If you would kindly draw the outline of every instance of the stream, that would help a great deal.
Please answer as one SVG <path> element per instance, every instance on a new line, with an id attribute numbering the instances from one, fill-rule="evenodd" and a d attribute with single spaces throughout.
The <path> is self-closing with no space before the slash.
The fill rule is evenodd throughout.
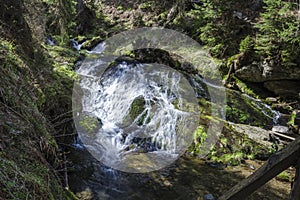
<path id="1" fill-rule="evenodd" d="M 80 80 L 75 91 L 74 104 L 78 110 L 74 115 L 78 136 L 74 142 L 68 157 L 72 164 L 68 172 L 69 187 L 82 199 L 116 200 L 129 199 L 157 199 L 161 200 L 174 199 L 202 199 L 203 196 L 212 194 L 219 195 L 237 182 L 239 176 L 217 170 L 198 158 L 184 154 L 194 139 L 193 134 L 199 125 L 199 112 L 201 108 L 197 100 L 202 98 L 210 99 L 206 87 L 218 87 L 207 82 L 198 75 L 187 76 L 176 70 L 160 64 L 141 64 L 135 61 L 119 61 L 106 68 L 109 59 L 99 56 L 104 50 L 104 44 L 99 44 L 96 48 L 89 52 L 98 56 L 88 60 L 77 69 Z M 246 95 L 240 95 L 239 98 L 244 98 L 248 105 L 252 105 L 253 110 L 259 110 L 268 120 L 270 124 L 277 124 L 280 113 L 271 109 L 269 106 L 258 100 Z M 220 175 L 231 177 L 228 181 L 219 180 Z M 220 109 L 221 116 L 226 116 Z M 217 140 L 213 139 L 211 144 Z"/>

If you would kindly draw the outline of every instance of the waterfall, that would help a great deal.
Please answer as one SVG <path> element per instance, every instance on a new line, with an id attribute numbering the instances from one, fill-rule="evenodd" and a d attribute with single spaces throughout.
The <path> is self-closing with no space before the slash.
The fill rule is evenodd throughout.
<path id="1" fill-rule="evenodd" d="M 96 68 L 106 63 L 102 59 L 90 62 L 88 68 L 81 67 L 77 72 L 81 77 L 80 86 L 83 91 L 83 95 L 81 99 L 82 113 L 90 116 L 98 121 L 97 130 L 92 134 L 85 131 L 78 132 L 86 147 L 95 157 L 106 165 L 127 172 L 134 172 L 137 168 L 139 172 L 143 172 L 161 168 L 177 159 L 188 147 L 192 143 L 193 133 L 198 125 L 199 113 L 197 99 L 195 95 L 194 90 L 187 79 L 179 72 L 171 68 L 157 64 L 143 64 L 122 62 L 107 68 L 100 77 L 93 77 L 92 75 Z"/>

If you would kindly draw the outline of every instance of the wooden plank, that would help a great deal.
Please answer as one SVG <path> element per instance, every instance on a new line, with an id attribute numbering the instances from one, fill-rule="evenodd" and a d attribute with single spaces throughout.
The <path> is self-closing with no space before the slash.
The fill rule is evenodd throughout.
<path id="1" fill-rule="evenodd" d="M 289 199 L 294 200 L 300 200 L 300 158 L 298 158 L 296 166 L 296 171 L 295 180 L 294 180 L 292 189 L 291 194 L 291 198 Z"/>
<path id="2" fill-rule="evenodd" d="M 271 179 L 287 168 L 295 163 L 299 159 L 300 155 L 300 139 L 299 137 L 294 141 L 292 142 L 280 151 L 272 155 L 264 165 L 257 170 L 251 175 L 236 185 L 228 191 L 225 194 L 218 198 L 218 200 L 239 200 L 244 199 L 252 193 Z"/>

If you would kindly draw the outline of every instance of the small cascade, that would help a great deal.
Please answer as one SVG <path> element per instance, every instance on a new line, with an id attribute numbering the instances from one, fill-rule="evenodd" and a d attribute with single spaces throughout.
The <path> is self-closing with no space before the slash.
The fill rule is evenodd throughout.
<path id="1" fill-rule="evenodd" d="M 76 42 L 76 40 L 72 38 L 71 40 L 70 38 L 70 45 L 78 51 L 81 50 L 82 44 L 79 44 L 77 40 Z"/>
<path id="2" fill-rule="evenodd" d="M 267 117 L 273 120 L 274 125 L 277 125 L 278 123 L 278 119 L 279 119 L 281 115 L 279 111 L 273 110 L 270 106 L 265 103 L 264 103 L 260 100 L 252 97 L 246 94 L 242 94 L 243 96 L 244 97 L 250 100 L 252 105 L 258 109 Z"/>

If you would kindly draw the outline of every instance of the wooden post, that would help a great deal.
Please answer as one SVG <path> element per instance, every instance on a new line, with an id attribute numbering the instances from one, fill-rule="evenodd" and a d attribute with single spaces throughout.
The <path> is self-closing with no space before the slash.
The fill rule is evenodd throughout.
<path id="1" fill-rule="evenodd" d="M 264 165 L 257 170 L 251 175 L 236 185 L 228 191 L 225 194 L 218 198 L 218 200 L 239 200 L 244 199 L 247 197 L 257 189 L 263 185 L 268 181 L 277 175 L 281 172 L 297 162 L 297 160 L 299 165 L 300 151 L 300 136 L 294 141 L 292 142 L 280 151 L 272 155 Z M 300 200 L 299 191 L 300 181 L 298 176 L 294 184 L 292 195 L 297 196 L 294 200 Z M 299 177 L 299 166 L 297 166 L 298 172 Z"/>
<path id="2" fill-rule="evenodd" d="M 298 158 L 296 165 L 296 173 L 292 188 L 291 195 L 290 199 L 293 200 L 300 200 L 300 158 Z"/>

